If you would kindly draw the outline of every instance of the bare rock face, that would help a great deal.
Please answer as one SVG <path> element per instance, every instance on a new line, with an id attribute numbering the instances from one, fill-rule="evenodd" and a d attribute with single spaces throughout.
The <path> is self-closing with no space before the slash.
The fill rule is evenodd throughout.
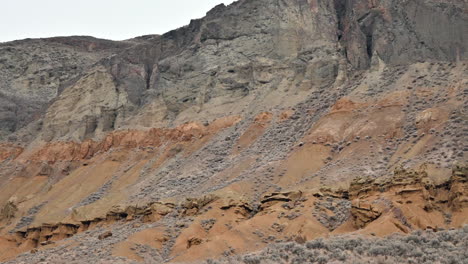
<path id="1" fill-rule="evenodd" d="M 399 168 L 395 169 L 393 177 L 381 179 L 355 179 L 352 183 L 349 190 L 349 196 L 353 203 L 351 211 L 356 226 L 362 228 L 371 223 L 386 213 L 391 212 L 402 222 L 397 227 L 403 229 L 412 228 L 412 224 L 420 226 L 421 222 L 414 222 L 405 218 L 403 211 L 407 210 L 404 206 L 413 207 L 420 207 L 426 212 L 431 213 L 439 211 L 446 215 L 452 215 L 448 212 L 452 213 L 466 210 L 466 195 L 468 190 L 466 187 L 466 165 L 458 164 L 454 168 L 450 177 L 445 183 L 437 185 L 430 179 L 424 167 L 418 171 Z M 434 229 L 434 226 L 429 225 L 424 228 Z M 451 219 L 446 219 L 446 221 L 451 221 Z"/>
<path id="2" fill-rule="evenodd" d="M 32 40 L 28 39 L 0 44 L 0 125 L 0 136 L 6 136 L 24 127 L 32 122 L 40 119 L 51 101 L 57 97 L 60 93 L 79 79 L 83 73 L 89 69 L 93 64 L 119 50 L 132 45 L 130 43 L 101 40 L 89 37 L 72 37 L 70 38 L 56 38 Z M 31 131 L 34 137 L 41 128 L 40 124 Z"/>
<path id="3" fill-rule="evenodd" d="M 465 164 L 457 164 L 454 168 L 453 173 L 451 178 L 450 191 L 449 203 L 457 210 L 461 210 L 467 207 L 468 203 L 468 195 L 467 197 L 468 189 L 468 166 Z"/>
<path id="4" fill-rule="evenodd" d="M 273 94 L 295 94 L 301 91 L 321 90 L 332 85 L 346 73 L 347 67 L 342 63 L 347 61 L 355 69 L 368 69 L 373 60 L 381 60 L 387 64 L 399 65 L 429 60 L 458 61 L 466 59 L 467 39 L 466 26 L 467 22 L 462 3 L 452 4 L 423 1 L 336 1 L 332 3 L 313 0 L 292 2 L 263 0 L 259 1 L 240 1 L 228 7 L 220 5 L 208 12 L 206 17 L 192 22 L 187 26 L 160 36 L 152 36 L 132 42 L 119 43 L 88 38 L 36 40 L 24 41 L 17 44 L 3 44 L 4 79 L 1 91 L 3 130 L 13 132 L 45 114 L 44 119 L 31 129 L 33 136 L 42 130 L 42 138 L 47 141 L 62 137 L 78 140 L 102 135 L 108 131 L 129 126 L 151 127 L 200 119 L 216 118 L 228 112 L 236 114 L 253 107 L 248 105 L 255 101 L 257 109 L 298 103 L 301 99 L 292 97 L 290 102 L 273 102 L 268 98 Z M 17 111 L 22 104 L 34 108 Z M 29 58 L 19 57 L 19 49 L 25 49 L 20 53 Z M 47 104 L 55 98 L 53 104 L 46 110 Z"/>
<path id="5" fill-rule="evenodd" d="M 468 33 L 464 30 L 458 30 L 466 25 L 467 21 L 466 14 L 466 4 L 461 1 L 426 1 L 422 0 L 410 1 L 351 0 L 349 1 L 334 1 L 337 11 L 340 24 L 340 38 L 346 48 L 348 61 L 355 67 L 364 69 L 369 67 L 373 56 L 377 56 L 387 64 L 406 64 L 414 62 L 431 60 L 458 61 L 467 59 L 467 43 Z"/>
<path id="6" fill-rule="evenodd" d="M 318 89 L 334 84 L 337 75 L 340 57 L 336 43 L 336 15 L 332 4 L 318 4 L 310 9 L 306 0 L 297 3 L 262 1 L 241 1 L 229 7 L 221 5 L 210 11 L 205 18 L 192 21 L 188 26 L 154 38 L 101 61 L 71 86 L 49 109 L 44 120 L 44 140 L 66 136 L 81 139 L 101 134 L 106 131 L 131 125 L 149 127 L 168 124 L 176 119 L 178 123 L 196 119 L 209 119 L 216 118 L 228 112 L 239 113 L 254 100 L 261 105 L 275 106 L 282 102 L 271 103 L 262 99 L 275 90 L 283 91 L 292 86 L 303 90 Z M 57 109 L 62 109 L 64 104 L 68 107 L 67 116 L 59 116 Z M 94 95 L 88 92 L 86 98 L 77 96 L 84 93 L 86 88 L 92 90 Z M 102 94 L 106 94 L 106 101 L 95 102 Z"/>

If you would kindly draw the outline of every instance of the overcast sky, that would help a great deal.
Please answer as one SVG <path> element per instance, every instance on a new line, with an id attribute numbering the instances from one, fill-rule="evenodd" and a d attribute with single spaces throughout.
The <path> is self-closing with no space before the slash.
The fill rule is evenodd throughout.
<path id="1" fill-rule="evenodd" d="M 231 4 L 234 0 L 2 0 L 2 6 L 0 10 L 0 42 L 29 38 L 78 35 L 87 35 L 116 40 L 121 40 L 148 34 L 161 34 L 188 24 L 190 19 L 203 17 L 209 9 L 220 3 Z"/>

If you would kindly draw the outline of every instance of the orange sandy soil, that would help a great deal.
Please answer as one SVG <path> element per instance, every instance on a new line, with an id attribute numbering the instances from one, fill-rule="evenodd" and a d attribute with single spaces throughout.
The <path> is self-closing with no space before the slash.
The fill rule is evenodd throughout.
<path id="1" fill-rule="evenodd" d="M 323 179 L 309 176 L 320 171 L 331 160 L 352 164 L 372 152 L 369 141 L 358 141 L 339 153 L 332 153 L 329 144 L 341 141 L 351 141 L 358 136 L 362 138 L 369 136 L 376 140 L 371 143 L 379 147 L 385 139 L 401 137 L 404 114 L 401 110 L 407 92 L 398 92 L 386 96 L 376 103 L 362 102 L 348 98 L 338 101 L 331 111 L 317 122 L 302 140 L 300 145 L 291 150 L 287 158 L 270 164 L 273 169 L 271 181 L 284 189 L 272 201 L 262 202 L 262 197 L 274 191 L 262 183 L 254 182 L 252 177 L 232 184 L 213 193 L 216 198 L 207 205 L 189 213 L 193 220 L 177 237 L 171 251 L 174 263 L 220 257 L 227 251 L 237 254 L 259 250 L 271 242 L 293 240 L 299 236 L 308 239 L 346 233 L 384 236 L 396 232 L 409 232 L 410 228 L 431 229 L 458 227 L 468 223 L 468 209 L 465 203 L 455 209 L 449 205 L 434 206 L 432 210 L 427 210 L 428 203 L 438 201 L 443 204 L 450 200 L 447 190 L 435 189 L 435 198 L 427 193 L 422 186 L 395 186 L 384 192 L 374 191 L 349 198 L 356 210 L 354 215 L 335 229 L 330 231 L 311 214 L 317 207 L 316 202 L 326 198 L 339 196 L 338 188 L 347 189 L 355 175 L 342 175 L 337 169 L 335 178 Z M 125 205 L 131 194 L 132 188 L 137 185 L 143 168 L 157 169 L 180 153 L 187 157 L 210 142 L 217 133 L 240 122 L 241 116 L 232 116 L 217 120 L 207 126 L 197 123 L 189 123 L 173 129 L 153 129 L 146 131 L 119 131 L 111 133 L 101 141 L 69 142 L 56 142 L 41 144 L 34 148 L 25 149 L 10 145 L 0 145 L 0 161 L 11 159 L 23 169 L 11 168 L 13 177 L 0 177 L 0 206 L 10 201 L 17 205 L 17 211 L 14 218 L 0 220 L 0 261 L 10 259 L 22 252 L 42 247 L 28 238 L 7 234 L 31 208 L 47 201 L 28 228 L 40 228 L 45 225 L 71 224 L 79 226 L 86 221 L 98 221 L 97 225 L 105 226 L 116 221 L 134 221 L 134 218 L 111 220 L 106 216 L 116 206 Z M 114 247 L 113 254 L 138 261 L 144 260 L 131 249 L 136 244 L 147 245 L 160 250 L 167 241 L 171 231 L 164 228 L 155 228 L 136 233 Z M 233 157 L 241 155 L 261 137 L 273 122 L 282 122 L 293 114 L 292 110 L 279 113 L 262 113 L 257 116 L 236 143 L 230 153 Z M 417 117 L 417 125 L 422 134 L 430 129 L 439 129 L 447 119 L 449 109 L 435 108 L 422 111 Z M 432 147 L 437 140 L 436 136 L 428 135 L 420 138 L 418 143 L 402 143 L 392 158 L 396 165 L 398 159 L 415 157 L 425 149 Z M 242 156 L 241 162 L 214 175 L 210 183 L 217 184 L 234 179 L 256 164 L 256 156 Z M 113 177 L 117 179 L 102 199 L 89 205 L 71 209 L 86 197 L 95 192 Z M 435 182 L 446 182 L 450 177 L 450 172 L 427 166 L 428 177 Z M 374 209 L 381 215 L 362 225 L 359 219 L 373 216 Z M 65 228 L 63 232 L 55 231 L 55 237 L 62 237 L 66 234 L 71 235 L 75 232 Z M 216 219 L 210 228 L 201 226 L 202 220 Z M 262 205 L 259 212 L 252 214 L 252 208 L 255 203 Z M 291 191 L 300 193 L 299 197 L 288 198 L 286 194 Z M 443 214 L 450 212 L 453 219 L 448 224 Z M 463 186 L 460 196 L 466 197 L 467 186 Z M 333 212 L 321 207 L 321 210 L 332 217 Z M 334 186 L 334 190 L 320 190 L 325 186 Z M 390 201 L 385 206 L 376 201 Z M 406 188 L 414 188 L 409 191 L 399 192 Z M 361 214 L 367 209 L 370 215 Z M 182 199 L 170 203 L 182 203 Z"/>

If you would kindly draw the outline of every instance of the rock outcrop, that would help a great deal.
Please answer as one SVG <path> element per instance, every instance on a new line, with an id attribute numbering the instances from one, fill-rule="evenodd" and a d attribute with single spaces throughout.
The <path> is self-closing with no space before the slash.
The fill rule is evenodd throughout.
<path id="1" fill-rule="evenodd" d="M 450 224 L 452 214 L 466 210 L 466 166 L 460 165 L 456 165 L 453 170 L 452 175 L 447 181 L 437 185 L 430 179 L 429 179 L 424 167 L 418 171 L 399 168 L 395 169 L 394 176 L 386 179 L 357 179 L 351 183 L 349 192 L 352 203 L 352 207 L 351 212 L 353 216 L 355 225 L 359 228 L 364 228 L 365 226 L 388 213 L 392 213 L 394 217 L 399 219 L 400 224 L 396 226 L 406 232 L 412 229 L 416 226 L 423 229 L 433 229 L 442 228 L 441 222 L 437 223 L 437 216 L 433 216 L 433 226 L 420 220 L 414 221 L 414 217 L 407 217 L 404 212 L 410 210 L 415 211 L 419 210 L 429 214 L 434 213 L 442 215 L 446 217 L 445 222 Z"/>
<path id="2" fill-rule="evenodd" d="M 467 207 L 468 203 L 468 195 L 467 197 L 468 189 L 468 165 L 457 164 L 454 169 L 452 177 L 451 176 L 449 187 L 450 185 L 449 205 L 456 210 L 460 210 Z"/>
<path id="3" fill-rule="evenodd" d="M 412 64 L 422 60 L 455 62 L 466 60 L 467 41 L 466 20 L 463 3 L 437 3 L 423 0 L 403 2 L 369 1 L 335 1 L 331 3 L 315 0 L 294 2 L 263 0 L 252 1 L 242 0 L 228 7 L 221 5 L 207 13 L 206 17 L 191 22 L 188 26 L 162 35 L 124 42 L 114 42 L 83 37 L 34 40 L 2 44 L 4 60 L 2 97 L 4 133 L 18 130 L 31 122 L 29 132 L 33 136 L 41 133 L 44 140 L 67 137 L 80 140 L 93 137 L 118 128 L 133 126 L 151 127 L 169 124 L 173 121 L 182 122 L 219 117 L 227 110 L 238 114 L 250 103 L 258 104 L 255 111 L 262 107 L 284 106 L 284 102 L 273 102 L 266 96 L 277 91 L 284 95 L 303 90 L 313 91 L 328 87 L 347 74 L 346 61 L 355 69 L 367 69 L 379 60 L 388 65 Z M 19 49 L 24 49 L 23 54 L 32 54 L 27 58 L 16 57 Z M 34 55 L 42 59 L 34 61 Z M 22 111 L 13 110 L 24 106 Z"/>
<path id="4" fill-rule="evenodd" d="M 28 133 L 21 134 L 26 138 L 11 137 L 12 141 L 23 140 L 28 141 L 32 140 L 42 128 L 41 119 L 50 103 L 71 85 L 75 83 L 87 71 L 96 63 L 114 53 L 133 45 L 131 42 L 117 42 L 86 37 L 74 37 L 66 38 L 54 38 L 33 40 L 29 39 L 0 44 L 0 127 L 2 139 L 7 139 L 15 132 L 30 125 Z"/>

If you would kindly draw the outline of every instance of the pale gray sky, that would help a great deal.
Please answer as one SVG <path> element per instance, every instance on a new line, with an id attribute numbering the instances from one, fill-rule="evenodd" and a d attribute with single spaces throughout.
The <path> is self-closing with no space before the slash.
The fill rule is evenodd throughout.
<path id="1" fill-rule="evenodd" d="M 87 35 L 116 40 L 121 40 L 148 34 L 161 34 L 188 24 L 191 19 L 203 17 L 209 9 L 220 3 L 230 4 L 235 0 L 2 0 L 2 7 L 0 13 L 0 42 L 29 38 L 78 35 Z"/>

